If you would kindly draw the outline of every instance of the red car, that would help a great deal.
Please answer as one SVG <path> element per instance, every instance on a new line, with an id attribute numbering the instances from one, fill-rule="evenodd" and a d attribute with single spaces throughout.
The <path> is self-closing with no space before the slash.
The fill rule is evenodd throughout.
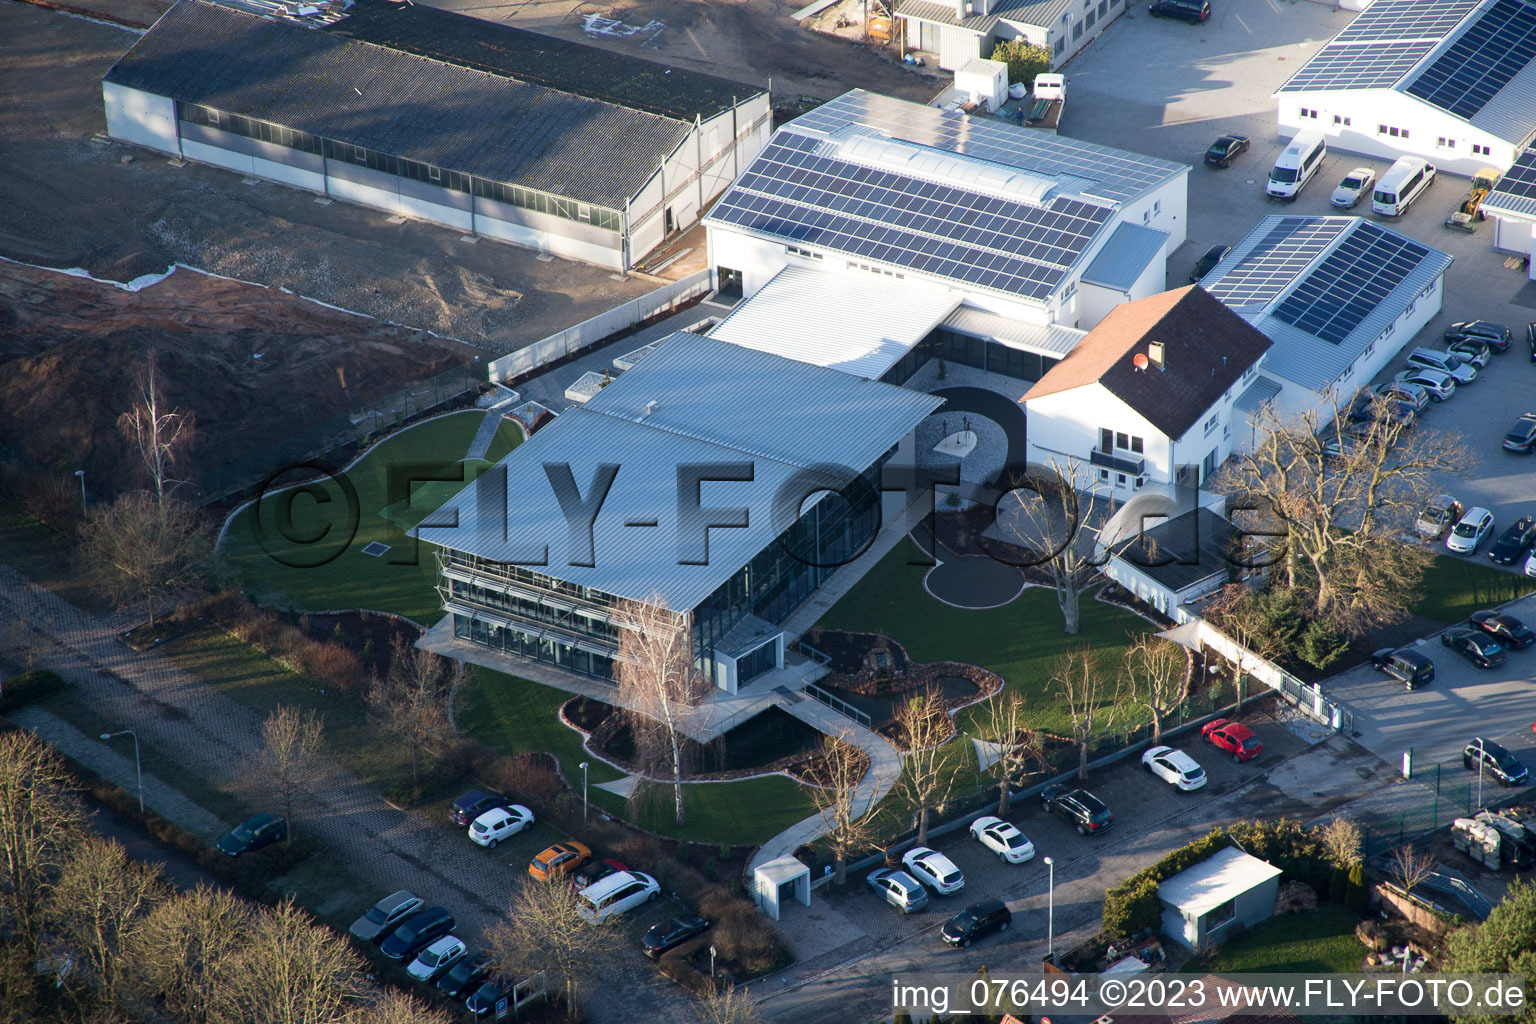
<path id="1" fill-rule="evenodd" d="M 1206 724 L 1202 729 L 1202 734 L 1215 746 L 1233 755 L 1235 761 L 1242 762 L 1258 757 L 1263 751 L 1263 744 L 1248 727 L 1240 723 L 1218 718 Z"/>

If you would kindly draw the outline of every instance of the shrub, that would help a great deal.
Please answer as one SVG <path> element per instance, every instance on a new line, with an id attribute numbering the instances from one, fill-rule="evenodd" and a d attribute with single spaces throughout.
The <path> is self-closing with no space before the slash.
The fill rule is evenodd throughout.
<path id="1" fill-rule="evenodd" d="M 1348 870 L 1341 867 L 1335 867 L 1332 873 L 1329 884 L 1328 897 L 1330 901 L 1344 905 L 1346 901 L 1348 892 Z"/>
<path id="2" fill-rule="evenodd" d="M 662 974 L 694 993 L 702 995 L 711 988 L 710 980 L 674 950 L 662 956 L 657 964 Z"/>
<path id="3" fill-rule="evenodd" d="M 351 694 L 359 689 L 363 681 L 363 673 L 361 661 L 356 654 L 338 644 L 309 641 L 304 644 L 301 662 L 304 675 L 328 688 Z"/>
<path id="4" fill-rule="evenodd" d="M 991 59 L 1008 64 L 1008 78 L 1011 83 L 1021 83 L 1031 87 L 1037 74 L 1049 71 L 1051 64 L 1051 51 L 1044 46 L 1033 44 L 1024 39 L 1003 40 L 996 44 Z"/>
<path id="5" fill-rule="evenodd" d="M 1386 950 L 1389 944 L 1389 938 L 1378 920 L 1366 919 L 1356 924 L 1355 933 L 1358 940 L 1370 950 L 1374 952 L 1382 952 Z"/>
<path id="6" fill-rule="evenodd" d="M 789 962 L 791 955 L 781 936 L 768 920 L 743 900 L 719 919 L 714 926 L 714 944 L 723 959 L 733 962 L 746 973 L 754 976 L 766 973 Z"/>
<path id="7" fill-rule="evenodd" d="M 624 863 L 636 866 L 655 862 L 658 858 L 657 844 L 650 835 L 642 833 L 629 834 L 628 836 L 612 845 L 615 857 Z"/>
<path id="8" fill-rule="evenodd" d="M 1160 918 L 1157 878 L 1137 876 L 1106 893 L 1102 914 L 1103 931 L 1117 937 L 1128 937 L 1147 927 L 1156 927 Z"/>
<path id="9" fill-rule="evenodd" d="M 1320 671 L 1327 671 L 1344 659 L 1348 651 L 1350 640 L 1344 632 L 1326 620 L 1315 620 L 1308 625 L 1302 635 L 1298 653 L 1302 660 Z"/>
<path id="10" fill-rule="evenodd" d="M 49 670 L 33 670 L 6 680 L 0 690 L 0 715 L 44 699 L 61 690 L 66 685 L 61 677 Z"/>
<path id="11" fill-rule="evenodd" d="M 518 754 L 497 759 L 486 772 L 489 783 L 504 794 L 518 797 L 531 804 L 548 804 L 566 789 L 565 782 L 549 758 L 540 754 Z"/>
<path id="12" fill-rule="evenodd" d="M 1358 863 L 1351 866 L 1348 876 L 1348 886 L 1344 905 L 1357 912 L 1363 913 L 1367 908 L 1369 900 L 1369 893 L 1365 885 L 1364 866 Z"/>

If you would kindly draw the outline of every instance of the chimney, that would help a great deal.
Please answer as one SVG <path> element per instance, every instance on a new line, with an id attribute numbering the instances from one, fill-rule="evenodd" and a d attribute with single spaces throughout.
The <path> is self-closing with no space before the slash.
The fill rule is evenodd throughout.
<path id="1" fill-rule="evenodd" d="M 1160 371 L 1165 370 L 1164 353 L 1164 346 L 1163 342 L 1153 341 L 1148 344 L 1148 353 L 1149 361 L 1152 367 Z"/>

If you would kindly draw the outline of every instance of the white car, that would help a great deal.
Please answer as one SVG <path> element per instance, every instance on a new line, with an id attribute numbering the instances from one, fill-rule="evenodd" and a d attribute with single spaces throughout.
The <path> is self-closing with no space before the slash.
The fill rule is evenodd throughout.
<path id="1" fill-rule="evenodd" d="M 940 894 L 953 894 L 964 888 L 965 879 L 958 867 L 944 854 L 924 846 L 916 846 L 905 854 L 902 859 L 903 866 L 916 878 Z"/>
<path id="2" fill-rule="evenodd" d="M 1142 760 L 1145 767 L 1154 775 L 1182 791 L 1193 791 L 1204 786 L 1209 779 L 1203 768 L 1189 755 L 1181 750 L 1167 746 L 1155 746 L 1144 753 Z"/>
<path id="3" fill-rule="evenodd" d="M 593 925 L 622 914 L 658 896 L 660 889 L 659 884 L 653 877 L 637 871 L 616 871 L 578 892 L 579 905 L 578 914 Z"/>
<path id="4" fill-rule="evenodd" d="M 1443 401 L 1453 396 L 1456 390 L 1456 380 L 1446 372 L 1420 367 L 1415 367 L 1395 374 L 1394 382 L 1404 383 L 1421 387 L 1434 401 Z"/>
<path id="5" fill-rule="evenodd" d="M 533 824 L 535 815 L 525 806 L 514 804 L 508 807 L 497 808 L 484 812 L 471 823 L 468 832 L 470 838 L 479 845 L 494 848 L 499 842 L 520 832 Z"/>
<path id="6" fill-rule="evenodd" d="M 422 982 L 430 982 L 451 968 L 468 954 L 467 946 L 455 936 L 449 935 L 436 940 L 423 949 L 407 968 L 408 975 L 414 980 Z"/>
<path id="7" fill-rule="evenodd" d="M 1491 511 L 1481 507 L 1473 507 L 1466 512 L 1449 533 L 1446 540 L 1448 550 L 1455 553 L 1468 554 L 1474 552 L 1492 532 L 1494 528 L 1494 521 Z"/>
<path id="8" fill-rule="evenodd" d="M 973 837 L 1004 861 L 1011 864 L 1022 864 L 1032 859 L 1035 854 L 1033 845 L 1016 826 L 996 816 L 984 816 L 977 819 L 969 828 Z"/>
<path id="9" fill-rule="evenodd" d="M 1349 172 L 1331 194 L 1330 201 L 1332 205 L 1342 208 L 1353 208 L 1364 196 L 1368 195 L 1376 177 L 1374 169 L 1366 167 L 1357 167 Z"/>
<path id="10" fill-rule="evenodd" d="M 1524 574 L 1530 577 L 1536 577 L 1536 550 L 1534 550 L 1527 559 L 1524 565 Z"/>

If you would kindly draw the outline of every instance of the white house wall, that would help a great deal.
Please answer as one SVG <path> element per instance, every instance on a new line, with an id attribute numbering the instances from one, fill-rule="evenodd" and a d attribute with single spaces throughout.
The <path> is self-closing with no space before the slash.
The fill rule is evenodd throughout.
<path id="1" fill-rule="evenodd" d="M 1080 463 L 1077 485 L 1081 490 L 1098 478 L 1099 468 L 1089 465 L 1089 453 L 1098 446 L 1101 428 L 1142 437 L 1146 484 L 1172 481 L 1170 441 L 1142 416 L 1098 383 L 1094 383 L 1029 400 L 1026 404 L 1029 462 L 1044 465 L 1054 460 L 1061 469 L 1069 457 Z M 1119 486 L 1115 473 L 1111 472 L 1105 494 L 1123 498 L 1135 493 L 1134 480 L 1128 478 L 1124 486 Z M 1117 453 L 1127 457 L 1136 457 L 1129 451 Z"/>
<path id="2" fill-rule="evenodd" d="M 1493 220 L 1495 226 L 1493 247 L 1496 251 L 1528 258 L 1532 252 L 1532 233 L 1533 223 L 1530 219 L 1490 213 L 1488 218 Z M 1532 269 L 1527 271 L 1532 279 L 1536 279 L 1536 269 Z"/>
<path id="3" fill-rule="evenodd" d="M 172 100 L 112 83 L 103 83 L 103 99 L 109 136 L 175 156 L 182 156 L 178 143 L 175 106 Z"/>

